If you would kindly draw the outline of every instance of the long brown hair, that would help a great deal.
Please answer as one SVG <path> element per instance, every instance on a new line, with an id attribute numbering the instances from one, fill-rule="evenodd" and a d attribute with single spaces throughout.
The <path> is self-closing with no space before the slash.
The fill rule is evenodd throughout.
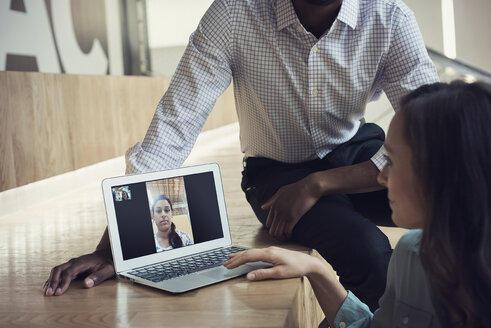
<path id="1" fill-rule="evenodd" d="M 409 94 L 402 100 L 401 108 L 405 123 L 405 133 L 409 144 L 413 150 L 413 166 L 422 185 L 426 208 L 425 221 L 420 251 L 420 255 L 423 266 L 432 284 L 434 297 L 443 309 L 449 326 L 454 327 L 491 327 L 491 86 L 481 82 L 469 84 L 459 81 L 455 81 L 449 84 L 438 83 L 421 87 Z"/>

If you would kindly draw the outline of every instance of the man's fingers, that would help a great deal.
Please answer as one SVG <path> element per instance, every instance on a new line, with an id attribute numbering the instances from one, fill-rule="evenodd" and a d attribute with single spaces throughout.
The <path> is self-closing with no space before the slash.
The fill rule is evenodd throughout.
<path id="1" fill-rule="evenodd" d="M 53 291 L 56 296 L 62 295 L 68 288 L 72 280 L 80 274 L 94 269 L 94 265 L 79 259 L 74 260 L 70 260 L 68 263 L 71 265 L 64 269 L 60 275 L 60 279 L 57 287 L 53 286 Z"/>
<path id="2" fill-rule="evenodd" d="M 294 228 L 296 224 L 288 223 L 290 224 L 287 224 L 284 231 L 284 235 L 285 235 L 287 239 L 291 239 L 292 238 L 292 234 L 293 228 Z"/>
<path id="3" fill-rule="evenodd" d="M 84 285 L 86 288 L 90 288 L 94 286 L 96 286 L 106 280 L 112 278 L 115 274 L 114 266 L 112 265 L 107 264 L 102 266 L 99 270 L 91 274 L 84 279 Z"/>
<path id="4" fill-rule="evenodd" d="M 276 195 L 275 193 L 272 197 L 261 206 L 261 209 L 265 210 L 270 209 L 270 208 L 274 202 L 275 198 L 276 200 Z"/>
<path id="5" fill-rule="evenodd" d="M 278 216 L 276 216 L 275 219 L 271 225 L 270 229 L 269 231 L 272 236 L 281 241 L 283 241 L 286 239 L 284 234 L 285 226 L 285 221 Z"/>
<path id="6" fill-rule="evenodd" d="M 52 269 L 50 276 L 44 288 L 44 292 L 46 296 L 61 295 L 67 290 L 72 280 L 80 274 L 85 272 L 92 273 L 84 282 L 85 287 L 91 287 L 113 276 L 114 276 L 114 267 L 108 259 L 96 254 L 88 254 L 69 261 Z"/>
<path id="7" fill-rule="evenodd" d="M 270 209 L 271 205 L 272 207 L 272 203 L 273 202 L 269 201 L 267 202 L 262 205 L 261 204 L 261 208 L 262 210 L 266 210 Z"/>
<path id="8" fill-rule="evenodd" d="M 45 284 L 44 292 L 46 296 L 50 296 L 54 295 L 56 290 L 58 287 L 60 280 L 60 276 L 64 270 L 71 266 L 73 262 L 69 261 L 65 263 L 55 267 L 51 270 L 50 275 L 46 283 Z"/>
<path id="9" fill-rule="evenodd" d="M 283 241 L 284 239 L 283 230 L 284 224 L 282 221 L 276 220 L 279 221 L 275 225 L 271 227 L 270 232 L 271 235 L 276 239 L 280 241 Z"/>
<path id="10" fill-rule="evenodd" d="M 68 288 L 71 282 L 76 276 L 76 273 L 74 276 L 73 271 L 74 270 L 69 270 L 72 268 L 68 268 L 61 274 L 60 279 L 58 286 L 54 290 L 56 296 L 62 295 Z"/>
<path id="11" fill-rule="evenodd" d="M 266 224 L 266 228 L 270 229 L 270 228 L 274 221 L 274 209 L 270 209 L 270 210 L 267 217 Z"/>

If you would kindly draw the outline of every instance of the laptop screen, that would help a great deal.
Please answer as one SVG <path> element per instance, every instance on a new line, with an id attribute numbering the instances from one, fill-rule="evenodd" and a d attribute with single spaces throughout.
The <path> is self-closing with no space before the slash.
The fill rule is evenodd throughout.
<path id="1" fill-rule="evenodd" d="M 128 260 L 161 252 L 171 252 L 176 249 L 217 239 L 224 237 L 221 222 L 220 213 L 214 179 L 212 171 L 163 179 L 113 186 L 111 188 L 123 260 Z"/>

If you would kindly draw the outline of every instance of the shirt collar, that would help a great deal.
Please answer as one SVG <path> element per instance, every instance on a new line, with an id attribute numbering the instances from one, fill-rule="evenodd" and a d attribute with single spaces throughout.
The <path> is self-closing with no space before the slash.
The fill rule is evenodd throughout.
<path id="1" fill-rule="evenodd" d="M 277 27 L 278 30 L 281 30 L 290 25 L 300 23 L 294 9 L 292 2 L 292 0 L 278 0 L 276 5 Z M 353 29 L 355 29 L 357 23 L 359 7 L 358 4 L 358 0 L 343 0 L 339 14 L 338 13 L 337 19 L 343 22 L 348 25 Z"/>
<path id="2" fill-rule="evenodd" d="M 337 17 L 337 19 L 341 21 L 349 26 L 353 29 L 355 29 L 357 24 L 359 8 L 359 5 L 358 0 L 343 0 L 340 11 Z"/>
<path id="3" fill-rule="evenodd" d="M 298 17 L 297 17 L 291 0 L 278 0 L 276 8 L 277 22 L 277 30 L 281 30 L 288 26 L 299 23 Z"/>

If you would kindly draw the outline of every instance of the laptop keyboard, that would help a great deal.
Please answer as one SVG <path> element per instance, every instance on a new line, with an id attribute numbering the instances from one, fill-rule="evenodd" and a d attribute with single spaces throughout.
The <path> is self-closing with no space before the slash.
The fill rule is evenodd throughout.
<path id="1" fill-rule="evenodd" d="M 135 269 L 129 272 L 129 274 L 155 282 L 158 282 L 189 274 L 211 268 L 220 266 L 228 260 L 228 255 L 234 253 L 247 249 L 242 247 L 232 246 L 226 248 L 222 248 L 212 251 L 203 253 L 196 255 L 178 259 L 159 263 L 153 265 Z"/>

